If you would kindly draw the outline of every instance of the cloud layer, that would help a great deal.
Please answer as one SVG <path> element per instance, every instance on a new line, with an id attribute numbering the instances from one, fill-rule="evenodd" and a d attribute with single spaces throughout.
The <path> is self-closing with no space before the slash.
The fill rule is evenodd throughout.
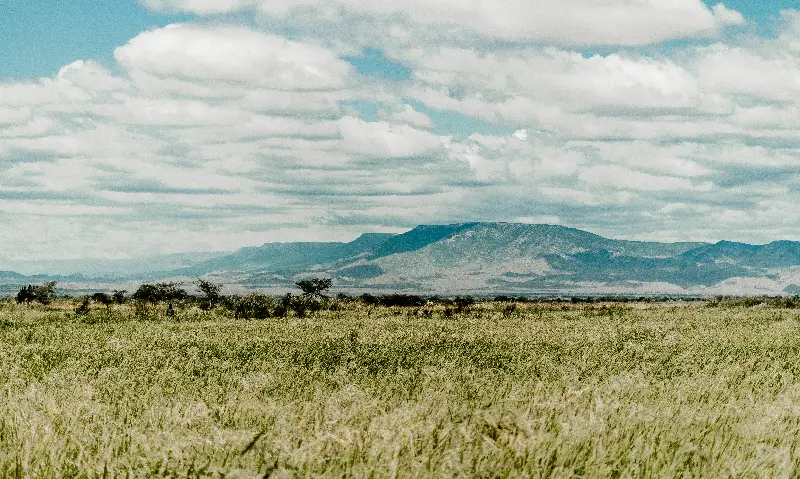
<path id="1" fill-rule="evenodd" d="M 0 216 L 10 227 L 0 232 L 14 259 L 135 256 L 149 253 L 228 249 L 275 240 L 345 240 L 362 231 L 397 231 L 421 223 L 544 218 L 616 237 L 668 240 L 738 239 L 758 242 L 781 238 L 800 239 L 800 193 L 800 14 L 784 11 L 778 35 L 759 38 L 739 13 L 720 4 L 709 9 L 700 0 L 555 2 L 357 1 L 348 2 L 199 0 L 145 0 L 152 9 L 193 12 L 208 18 L 141 33 L 116 50 L 114 69 L 86 59 L 64 66 L 55 77 L 0 85 Z M 381 49 L 387 62 L 410 71 L 407 78 L 362 73 L 351 59 L 367 49 Z M 688 40 L 668 47 L 661 42 Z M 584 49 L 603 45 L 602 53 Z"/>

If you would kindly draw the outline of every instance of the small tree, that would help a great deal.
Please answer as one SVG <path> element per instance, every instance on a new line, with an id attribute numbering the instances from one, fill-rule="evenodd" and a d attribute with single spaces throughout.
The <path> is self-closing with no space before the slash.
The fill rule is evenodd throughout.
<path id="1" fill-rule="evenodd" d="M 127 290 L 114 290 L 112 293 L 112 298 L 115 303 L 120 304 L 120 305 L 125 303 Z"/>
<path id="2" fill-rule="evenodd" d="M 204 309 L 213 309 L 220 300 L 221 296 L 220 292 L 223 284 L 216 284 L 198 277 L 197 284 L 199 289 L 204 295 L 204 301 L 200 306 Z"/>
<path id="3" fill-rule="evenodd" d="M 132 296 L 132 299 L 143 302 L 158 303 L 164 301 L 181 301 L 187 297 L 186 291 L 182 289 L 175 283 L 158 283 L 154 285 L 150 284 L 144 284 L 140 286 Z"/>
<path id="4" fill-rule="evenodd" d="M 36 299 L 35 298 L 34 288 L 31 284 L 26 286 L 22 287 L 16 296 L 16 301 L 18 304 L 25 303 L 29 304 Z"/>
<path id="5" fill-rule="evenodd" d="M 302 290 L 304 295 L 311 297 L 321 297 L 323 292 L 331 288 L 333 282 L 331 278 L 309 278 L 311 279 L 306 279 L 296 282 L 295 285 Z"/>
<path id="6" fill-rule="evenodd" d="M 55 298 L 55 290 L 56 282 L 47 282 L 40 286 L 29 285 L 22 288 L 18 293 L 15 300 L 19 303 L 29 303 L 36 301 L 44 305 L 50 304 Z"/>
<path id="7" fill-rule="evenodd" d="M 76 314 L 81 316 L 86 315 L 90 312 L 90 296 L 84 296 L 81 302 L 75 311 Z"/>
<path id="8" fill-rule="evenodd" d="M 99 303 L 107 307 L 111 305 L 114 302 L 111 296 L 106 293 L 98 292 L 91 295 L 91 300 Z"/>
<path id="9" fill-rule="evenodd" d="M 132 298 L 138 302 L 145 302 L 156 303 L 161 300 L 158 289 L 155 285 L 147 284 L 143 284 L 133 293 Z"/>

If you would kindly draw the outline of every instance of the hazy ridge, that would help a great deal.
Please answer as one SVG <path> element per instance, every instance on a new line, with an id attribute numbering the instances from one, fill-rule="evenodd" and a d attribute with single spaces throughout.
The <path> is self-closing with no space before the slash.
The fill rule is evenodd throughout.
<path id="1" fill-rule="evenodd" d="M 668 243 L 615 240 L 577 229 L 560 226 L 505 223 L 464 223 L 451 225 L 422 225 L 400 235 L 367 233 L 348 243 L 270 243 L 227 254 L 201 254 L 175 256 L 172 261 L 149 261 L 136 266 L 118 264 L 104 275 L 97 275 L 98 268 L 71 276 L 57 277 L 59 281 L 90 283 L 117 279 L 129 281 L 207 276 L 219 281 L 254 288 L 288 288 L 298 277 L 315 274 L 333 276 L 339 289 L 359 291 L 410 291 L 428 293 L 583 293 L 766 294 L 795 293 L 800 283 L 800 242 L 778 241 L 763 246 L 723 241 L 713 244 L 688 242 Z M 13 284 L 48 276 L 25 277 L 11 272 L 0 274 L 0 283 Z M 118 274 L 121 266 L 128 274 Z M 148 269 L 148 264 L 161 267 Z"/>

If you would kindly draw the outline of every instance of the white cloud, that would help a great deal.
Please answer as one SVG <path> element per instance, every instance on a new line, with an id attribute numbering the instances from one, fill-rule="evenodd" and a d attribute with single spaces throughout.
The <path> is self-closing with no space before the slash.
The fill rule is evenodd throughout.
<path id="1" fill-rule="evenodd" d="M 744 16 L 739 12 L 726 7 L 723 3 L 718 3 L 712 9 L 713 13 L 718 23 L 722 25 L 742 25 L 746 23 Z"/>
<path id="2" fill-rule="evenodd" d="M 424 155 L 442 147 L 442 140 L 436 135 L 404 125 L 392 125 L 386 122 L 366 122 L 357 118 L 347 116 L 339 120 L 339 129 L 343 138 L 342 147 L 349 151 L 373 157 L 405 158 Z"/>
<path id="3" fill-rule="evenodd" d="M 727 95 L 742 95 L 772 101 L 800 101 L 800 59 L 779 50 L 768 53 L 749 50 L 742 47 L 717 44 L 700 50 L 696 64 L 698 78 L 705 90 Z"/>
<path id="4" fill-rule="evenodd" d="M 342 87 L 351 69 L 349 64 L 339 59 L 329 51 L 316 46 L 290 41 L 284 38 L 243 28 L 227 27 L 212 28 L 189 25 L 173 25 L 141 34 L 116 50 L 115 57 L 135 78 L 140 75 L 205 82 L 216 82 L 218 87 L 228 83 L 238 85 L 244 84 L 281 90 L 334 89 Z"/>
<path id="5" fill-rule="evenodd" d="M 597 165 L 581 169 L 579 176 L 581 181 L 593 185 L 608 186 L 621 189 L 629 189 L 643 191 L 673 191 L 690 190 L 707 191 L 714 187 L 709 181 L 698 185 L 685 178 L 658 176 L 636 171 L 616 165 Z"/>
<path id="6" fill-rule="evenodd" d="M 355 2 L 319 2 L 316 10 L 292 9 L 303 2 L 272 2 L 262 7 L 270 14 L 252 22 L 272 32 L 294 30 L 293 39 L 229 24 L 230 16 L 202 25 L 187 24 L 145 32 L 117 50 L 118 74 L 89 61 L 72 62 L 51 78 L 0 84 L 0 218 L 12 227 L 0 235 L 7 244 L 23 244 L 24 237 L 10 230 L 42 235 L 29 249 L 38 255 L 170 251 L 236 247 L 272 239 L 291 240 L 330 235 L 345 238 L 367 229 L 407 226 L 415 223 L 503 219 L 565 223 L 636 236 L 644 228 L 662 232 L 683 232 L 676 239 L 704 238 L 755 224 L 750 238 L 800 236 L 790 222 L 800 186 L 800 124 L 797 101 L 800 27 L 788 21 L 776 38 L 764 39 L 747 34 L 704 46 L 689 45 L 668 50 L 624 48 L 590 56 L 569 50 L 565 45 L 594 43 L 619 22 L 657 13 L 663 24 L 654 29 L 648 18 L 619 27 L 617 44 L 686 35 L 712 37 L 725 25 L 741 25 L 739 14 L 720 6 L 709 9 L 695 1 L 500 2 Z M 357 52 L 381 31 L 394 39 L 375 45 L 414 72 L 408 82 L 361 76 L 339 56 Z M 153 8 L 185 8 L 210 13 L 254 6 L 249 2 L 153 2 Z M 497 18 L 464 18 L 499 4 L 492 17 L 510 6 L 520 9 L 503 32 L 492 26 Z M 584 13 L 565 14 L 565 8 L 605 11 L 598 24 L 577 33 Z M 519 40 L 531 43 L 501 46 L 491 38 Z M 690 11 L 697 16 L 678 26 L 673 20 Z M 298 28 L 307 19 L 318 31 Z M 71 205 L 77 215 L 63 223 Z"/>
<path id="7" fill-rule="evenodd" d="M 319 0 L 144 0 L 145 5 L 155 9 L 188 11 L 204 14 L 235 11 L 250 6 L 257 6 L 268 15 L 285 16 L 300 8 L 317 10 L 319 15 L 335 15 L 338 7 L 355 13 L 377 16 L 400 14 L 414 23 L 454 28 L 482 36 L 525 42 L 549 42 L 565 45 L 645 45 L 673 39 L 707 37 L 716 34 L 720 26 L 741 23 L 737 12 L 718 5 L 713 12 L 699 0 L 637 0 L 622 2 L 618 0 L 564 0 L 557 2 L 546 0 L 482 0 L 467 2 L 448 0 L 337 0 L 324 2 Z"/>
<path id="8" fill-rule="evenodd" d="M 16 108 L 10 108 L 0 107 L 0 125 L 12 125 L 22 123 L 29 119 L 31 115 L 31 111 L 30 107 Z"/>

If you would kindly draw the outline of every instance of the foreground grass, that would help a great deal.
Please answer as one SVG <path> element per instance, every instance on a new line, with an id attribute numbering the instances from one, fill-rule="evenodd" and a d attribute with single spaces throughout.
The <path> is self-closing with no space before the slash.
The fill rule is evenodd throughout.
<path id="1" fill-rule="evenodd" d="M 439 312 L 420 318 L 412 310 L 354 307 L 344 311 L 322 311 L 307 319 L 235 320 L 219 315 L 182 310 L 175 321 L 137 321 L 124 310 L 78 318 L 64 310 L 20 307 L 6 303 L 0 310 L 0 476 L 37 477 L 165 476 L 186 477 L 342 476 L 615 477 L 790 477 L 800 462 L 800 318 L 798 311 L 767 308 L 709 308 L 702 305 L 559 306 L 526 305 L 514 311 L 501 305 L 486 305 L 449 317 Z"/>

